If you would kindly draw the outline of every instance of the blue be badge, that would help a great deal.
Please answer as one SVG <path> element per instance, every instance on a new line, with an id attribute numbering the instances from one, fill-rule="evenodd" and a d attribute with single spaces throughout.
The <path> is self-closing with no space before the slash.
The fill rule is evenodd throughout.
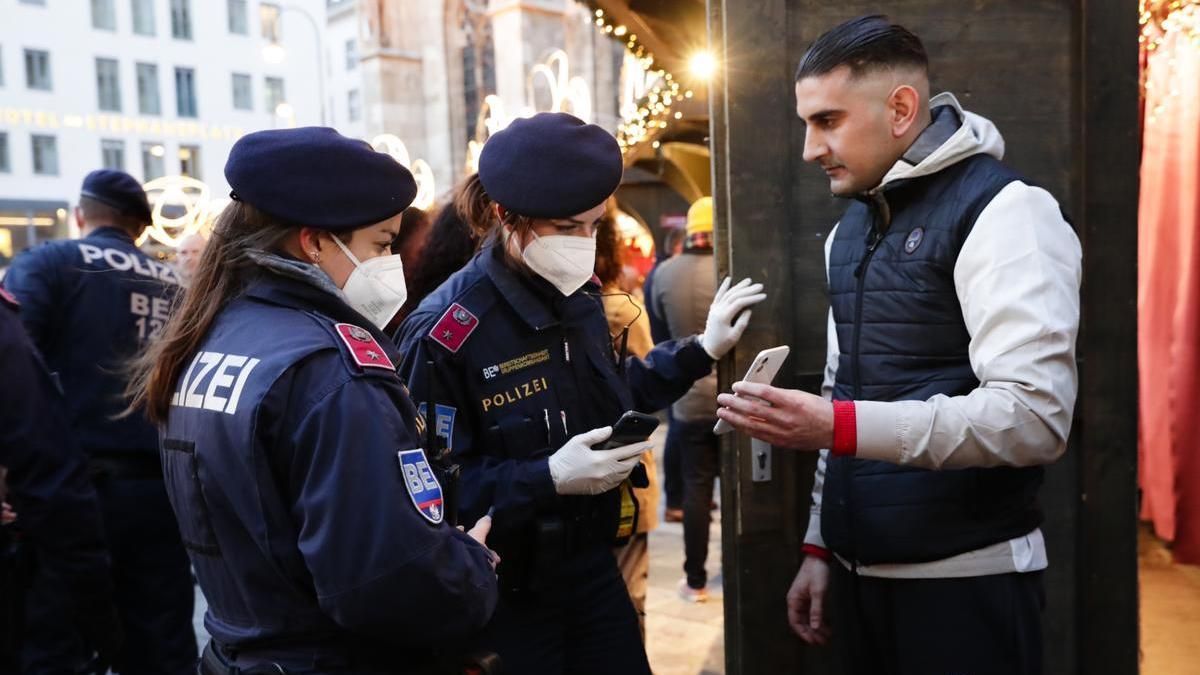
<path id="1" fill-rule="evenodd" d="M 444 440 L 446 449 L 453 450 L 454 425 L 457 411 L 455 407 L 441 404 L 435 404 L 436 416 L 434 431 L 436 435 Z M 427 412 L 427 404 L 423 402 L 418 405 L 418 413 L 429 423 L 430 418 Z"/>
<path id="2" fill-rule="evenodd" d="M 430 466 L 423 450 L 419 448 L 397 452 L 405 485 L 415 506 L 422 516 L 435 525 L 441 523 L 444 517 L 442 489 Z"/>

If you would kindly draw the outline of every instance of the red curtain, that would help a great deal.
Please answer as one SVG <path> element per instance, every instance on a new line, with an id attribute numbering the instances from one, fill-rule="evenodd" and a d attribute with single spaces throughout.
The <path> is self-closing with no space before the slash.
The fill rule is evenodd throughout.
<path id="1" fill-rule="evenodd" d="M 1173 550 L 1179 562 L 1200 563 L 1200 286 L 1200 5 L 1194 4 L 1171 13 L 1156 35 L 1148 35 L 1145 74 L 1146 81 L 1139 217 L 1139 369 L 1140 408 L 1139 479 L 1143 490 L 1142 517 L 1152 522 L 1158 536 L 1173 542 Z"/>

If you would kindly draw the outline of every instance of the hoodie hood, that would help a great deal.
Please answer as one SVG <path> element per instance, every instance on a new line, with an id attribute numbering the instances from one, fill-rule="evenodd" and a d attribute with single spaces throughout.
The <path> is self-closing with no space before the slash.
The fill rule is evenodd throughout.
<path id="1" fill-rule="evenodd" d="M 869 192 L 876 193 L 896 182 L 936 173 L 954 164 L 978 154 L 987 154 L 999 160 L 1003 158 L 1005 146 L 1003 138 L 993 123 L 986 118 L 964 110 L 952 93 L 942 93 L 933 97 L 930 102 L 932 124 L 924 130 L 905 153 L 893 166 L 884 177 L 879 186 Z"/>

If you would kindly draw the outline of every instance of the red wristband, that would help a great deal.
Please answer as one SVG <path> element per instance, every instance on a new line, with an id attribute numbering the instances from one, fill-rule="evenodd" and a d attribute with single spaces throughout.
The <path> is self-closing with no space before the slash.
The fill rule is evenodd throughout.
<path id="1" fill-rule="evenodd" d="M 853 401 L 833 401 L 834 424 L 833 437 L 833 446 L 830 450 L 836 455 L 855 455 L 857 450 L 857 430 L 855 405 Z"/>
<path id="2" fill-rule="evenodd" d="M 807 556 L 812 556 L 827 562 L 830 557 L 830 553 L 828 549 L 812 544 L 804 544 L 802 547 L 802 552 Z"/>

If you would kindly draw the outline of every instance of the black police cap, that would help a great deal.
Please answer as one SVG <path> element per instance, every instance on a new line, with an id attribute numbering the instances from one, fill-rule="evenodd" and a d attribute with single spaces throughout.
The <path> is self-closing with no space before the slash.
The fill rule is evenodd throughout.
<path id="1" fill-rule="evenodd" d="M 519 118 L 487 140 L 479 159 L 479 180 L 492 201 L 520 215 L 537 218 L 565 218 L 584 212 L 602 203 L 616 191 L 623 173 L 622 156 L 616 139 L 602 128 L 585 122 L 567 113 L 540 113 L 529 118 Z"/>
<path id="2" fill-rule="evenodd" d="M 385 220 L 401 212 L 411 204 L 418 191 L 412 173 L 389 155 L 376 151 L 364 141 L 348 138 L 328 127 L 303 127 L 254 132 L 240 138 L 231 149 L 224 171 L 234 199 L 243 201 L 271 216 L 289 224 L 306 226 L 334 232 L 352 230 Z"/>
<path id="3" fill-rule="evenodd" d="M 151 222 L 151 210 L 147 196 L 141 184 L 129 174 L 116 170 L 103 169 L 90 172 L 84 179 L 80 195 L 109 206 L 124 214 L 138 218 L 140 222 L 147 223 Z"/>

